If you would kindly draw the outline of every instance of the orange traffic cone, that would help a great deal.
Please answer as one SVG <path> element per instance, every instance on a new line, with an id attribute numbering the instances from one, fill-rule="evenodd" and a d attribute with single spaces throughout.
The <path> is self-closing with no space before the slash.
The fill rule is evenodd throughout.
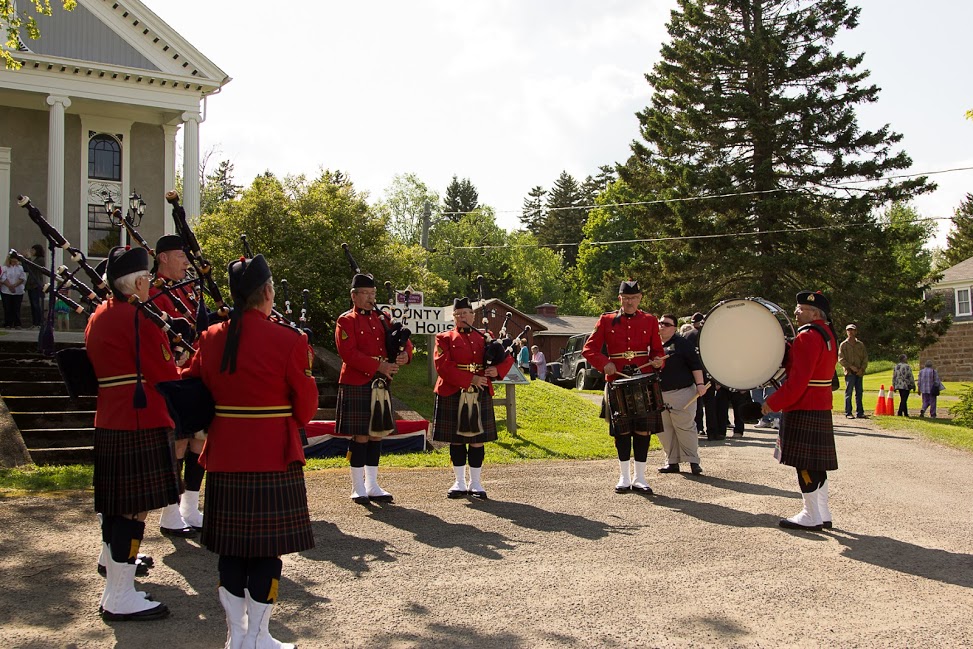
<path id="1" fill-rule="evenodd" d="M 890 416 L 895 416 L 895 392 L 891 384 L 890 385 L 886 399 L 886 410 L 885 415 Z"/>
<path id="2" fill-rule="evenodd" d="M 874 412 L 874 416 L 884 416 L 887 411 L 887 400 L 885 394 L 885 388 L 883 383 L 879 391 L 877 402 Z"/>

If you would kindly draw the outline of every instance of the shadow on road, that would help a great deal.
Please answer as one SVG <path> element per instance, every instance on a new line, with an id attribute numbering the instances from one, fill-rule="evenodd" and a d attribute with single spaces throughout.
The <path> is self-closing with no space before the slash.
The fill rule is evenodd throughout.
<path id="1" fill-rule="evenodd" d="M 399 506 L 370 509 L 370 515 L 376 520 L 411 533 L 416 541 L 437 548 L 456 548 L 487 559 L 501 559 L 505 557 L 500 551 L 516 549 L 509 539 L 501 534 L 482 530 L 471 525 L 451 523 L 429 513 Z"/>
<path id="2" fill-rule="evenodd" d="M 398 556 L 389 550 L 389 542 L 345 534 L 334 523 L 323 521 L 313 521 L 312 526 L 315 542 L 315 548 L 298 554 L 303 557 L 313 561 L 325 561 L 354 574 L 358 577 L 370 570 L 369 564 L 376 561 L 390 563 L 397 560 Z"/>
<path id="3" fill-rule="evenodd" d="M 772 496 L 789 498 L 795 495 L 795 490 L 788 491 L 764 485 L 710 476 L 704 473 L 703 475 L 690 477 L 690 474 L 682 474 L 688 479 L 722 489 L 734 492 L 742 493 L 761 496 Z"/>
<path id="4" fill-rule="evenodd" d="M 966 588 L 973 588 L 973 556 L 966 554 L 925 547 L 887 537 L 863 535 L 836 529 L 823 532 L 845 547 L 844 556 L 859 561 L 892 570 Z"/>
<path id="5" fill-rule="evenodd" d="M 550 511 L 523 503 L 498 501 L 490 501 L 490 505 L 479 508 L 484 512 L 503 518 L 520 527 L 545 532 L 557 532 L 562 531 L 584 539 L 595 540 L 607 537 L 610 533 L 629 534 L 638 527 L 632 526 L 615 526 L 608 523 L 570 514 Z"/>
<path id="6" fill-rule="evenodd" d="M 738 527 L 776 527 L 779 517 L 771 514 L 754 514 L 711 503 L 693 501 L 661 495 L 652 497 L 653 502 L 657 505 L 671 509 L 708 523 Z"/>

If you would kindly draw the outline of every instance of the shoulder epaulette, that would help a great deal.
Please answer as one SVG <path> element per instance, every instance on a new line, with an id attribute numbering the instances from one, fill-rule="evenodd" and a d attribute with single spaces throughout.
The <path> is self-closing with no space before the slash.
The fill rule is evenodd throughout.
<path id="1" fill-rule="evenodd" d="M 829 352 L 832 348 L 832 340 L 828 330 L 816 323 L 812 322 L 804 325 L 798 328 L 798 333 L 802 333 L 811 330 L 817 331 L 823 338 Z"/>

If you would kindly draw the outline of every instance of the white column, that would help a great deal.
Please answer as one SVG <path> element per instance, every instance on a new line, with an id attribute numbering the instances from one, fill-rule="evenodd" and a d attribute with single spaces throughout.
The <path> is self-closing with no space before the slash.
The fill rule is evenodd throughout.
<path id="1" fill-rule="evenodd" d="M 71 100 L 65 96 L 49 95 L 46 100 L 47 104 L 51 107 L 49 117 L 48 187 L 46 204 L 42 210 L 49 222 L 62 233 L 64 232 L 64 181 L 65 159 L 65 136 L 64 123 L 65 109 L 71 106 Z M 55 257 L 55 264 L 63 264 L 63 252 L 60 248 L 56 250 Z"/>
<path id="2" fill-rule="evenodd" d="M 167 192 L 175 188 L 176 146 L 175 140 L 178 129 L 177 125 L 163 125 L 164 137 L 164 191 Z M 166 205 L 163 212 L 164 214 L 164 234 L 175 234 L 175 228 L 173 220 L 169 215 L 169 209 Z"/>
<path id="3" fill-rule="evenodd" d="M 11 197 L 10 192 L 12 155 L 10 147 L 0 147 L 0 251 L 0 255 L 5 261 L 7 252 L 10 247 Z"/>
<path id="4" fill-rule="evenodd" d="M 200 209 L 200 195 L 201 191 L 199 175 L 200 154 L 199 147 L 199 124 L 201 120 L 200 112 L 183 112 L 182 117 L 184 122 L 183 127 L 183 204 L 188 219 L 198 218 Z"/>

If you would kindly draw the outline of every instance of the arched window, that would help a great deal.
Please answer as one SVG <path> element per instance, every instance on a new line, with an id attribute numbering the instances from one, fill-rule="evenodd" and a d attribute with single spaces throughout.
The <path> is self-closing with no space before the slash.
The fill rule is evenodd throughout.
<path id="1" fill-rule="evenodd" d="M 89 139 L 88 160 L 88 177 L 94 179 L 117 181 L 121 181 L 121 148 L 118 140 L 108 134 L 97 134 Z"/>

